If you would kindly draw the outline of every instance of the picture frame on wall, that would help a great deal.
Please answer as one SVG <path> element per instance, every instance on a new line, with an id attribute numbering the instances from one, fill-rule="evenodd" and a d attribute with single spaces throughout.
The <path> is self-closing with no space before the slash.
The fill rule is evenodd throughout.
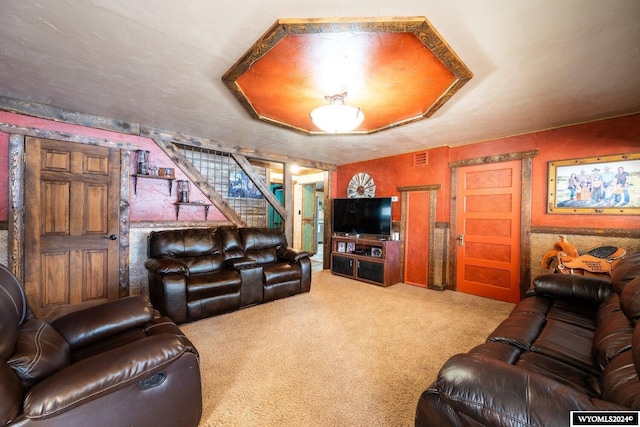
<path id="1" fill-rule="evenodd" d="M 554 214 L 596 214 L 619 215 L 635 215 L 640 214 L 640 153 L 626 154 L 554 161 L 548 162 L 548 196 L 547 213 Z"/>

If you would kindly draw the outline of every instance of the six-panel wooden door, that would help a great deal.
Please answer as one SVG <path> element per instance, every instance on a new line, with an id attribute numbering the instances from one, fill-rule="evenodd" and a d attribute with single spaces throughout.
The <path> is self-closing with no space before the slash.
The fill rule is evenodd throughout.
<path id="1" fill-rule="evenodd" d="M 34 138 L 26 138 L 25 219 L 25 288 L 29 304 L 39 317 L 51 318 L 73 309 L 117 298 L 119 289 L 119 248 L 118 235 L 120 168 L 118 151 L 104 147 Z"/>

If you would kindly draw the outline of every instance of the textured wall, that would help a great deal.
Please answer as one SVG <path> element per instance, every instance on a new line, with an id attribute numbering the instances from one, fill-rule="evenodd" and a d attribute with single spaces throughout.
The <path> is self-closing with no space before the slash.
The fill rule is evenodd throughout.
<path id="1" fill-rule="evenodd" d="M 628 254 L 633 253 L 640 252 L 640 239 L 634 238 L 609 237 L 605 236 L 574 235 L 568 234 L 564 238 L 570 243 L 582 254 L 601 246 L 617 246 L 626 250 Z M 544 254 L 553 248 L 554 244 L 559 241 L 559 236 L 554 234 L 532 234 L 531 239 L 531 275 L 533 279 L 540 274 L 548 273 L 549 271 L 543 268 L 540 263 Z"/>

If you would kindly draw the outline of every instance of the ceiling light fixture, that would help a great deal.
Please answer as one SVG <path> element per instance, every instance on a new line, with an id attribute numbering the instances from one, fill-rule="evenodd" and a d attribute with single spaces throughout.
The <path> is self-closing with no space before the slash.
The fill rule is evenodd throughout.
<path id="1" fill-rule="evenodd" d="M 314 109 L 310 114 L 312 122 L 320 129 L 329 133 L 344 133 L 349 132 L 356 128 L 362 123 L 364 116 L 360 108 L 344 105 L 344 99 L 347 95 L 347 91 L 341 94 L 330 96 L 325 96 L 325 100 L 329 101 L 329 105 L 324 105 Z"/>

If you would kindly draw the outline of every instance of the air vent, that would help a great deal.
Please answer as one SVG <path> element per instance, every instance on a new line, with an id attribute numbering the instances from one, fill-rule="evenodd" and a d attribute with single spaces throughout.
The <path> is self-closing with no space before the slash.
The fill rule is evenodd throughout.
<path id="1" fill-rule="evenodd" d="M 427 165 L 428 163 L 428 154 L 427 152 L 423 152 L 421 153 L 416 153 L 414 156 L 413 165 L 416 166 Z"/>

